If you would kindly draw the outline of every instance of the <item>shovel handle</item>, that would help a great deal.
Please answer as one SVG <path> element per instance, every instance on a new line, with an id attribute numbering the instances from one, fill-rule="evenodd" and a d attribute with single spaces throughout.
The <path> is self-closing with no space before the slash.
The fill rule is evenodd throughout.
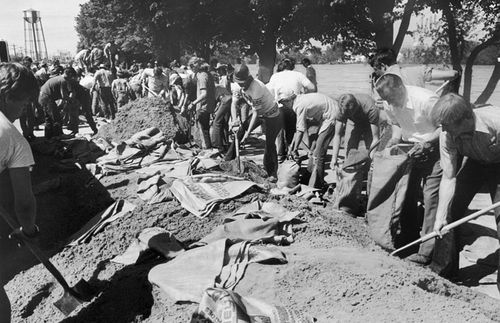
<path id="1" fill-rule="evenodd" d="M 500 206 L 500 201 L 499 201 L 486 208 L 482 209 L 463 218 L 453 222 L 443 227 L 441 231 L 445 234 L 452 229 L 461 225 L 462 224 L 472 220 Z M 438 236 L 437 232 L 432 232 L 400 248 L 392 252 L 390 255 L 393 256 L 401 251 L 418 244 L 429 240 Z"/>
<path id="2" fill-rule="evenodd" d="M 73 290 L 70 287 L 62 275 L 59 271 L 50 261 L 37 246 L 33 244 L 27 240 L 23 240 L 23 242 L 34 256 L 39 260 L 54 277 L 59 283 L 63 288 L 66 291 L 72 294 L 74 294 Z M 0 215 L 11 228 L 12 230 L 16 229 L 17 225 L 8 214 L 4 208 L 0 206 Z"/>

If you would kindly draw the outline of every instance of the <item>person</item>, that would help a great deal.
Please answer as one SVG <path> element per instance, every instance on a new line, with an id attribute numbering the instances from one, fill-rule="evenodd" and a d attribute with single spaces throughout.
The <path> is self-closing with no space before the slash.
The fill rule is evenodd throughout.
<path id="1" fill-rule="evenodd" d="M 212 76 L 214 80 L 215 84 L 219 84 L 220 80 L 220 75 L 218 72 L 217 66 L 219 65 L 219 62 L 217 58 L 211 58 L 209 64 L 208 72 L 209 70 L 209 72 Z"/>
<path id="2" fill-rule="evenodd" d="M 59 136 L 63 134 L 62 127 L 62 121 L 61 108 L 64 109 L 74 95 L 74 90 L 72 86 L 77 78 L 76 70 L 70 67 L 65 69 L 63 75 L 54 77 L 50 79 L 41 87 L 38 102 L 43 107 L 45 115 L 45 130 L 44 137 L 49 138 Z M 60 105 L 55 101 L 62 100 Z"/>
<path id="3" fill-rule="evenodd" d="M 35 139 L 34 133 L 34 129 L 36 121 L 36 117 L 35 113 L 36 105 L 32 102 L 30 102 L 19 119 L 20 124 L 24 137 L 29 141 Z M 22 61 L 22 65 L 24 66 L 33 73 L 32 69 L 33 61 L 31 57 L 25 56 Z"/>
<path id="4" fill-rule="evenodd" d="M 88 49 L 82 49 L 75 55 L 74 60 L 76 63 L 76 65 L 85 71 L 89 71 L 88 70 L 90 63 L 91 51 Z"/>
<path id="5" fill-rule="evenodd" d="M 97 70 L 94 75 L 94 84 L 92 90 L 97 92 L 99 98 L 103 105 L 104 118 L 113 120 L 115 117 L 116 107 L 113 95 L 111 89 L 111 85 L 113 81 L 113 77 L 108 65 L 101 64 Z M 94 112 L 96 110 L 93 108 Z"/>
<path id="6" fill-rule="evenodd" d="M 315 88 L 314 84 L 303 74 L 293 70 L 295 67 L 294 63 L 289 59 L 283 59 L 283 71 L 276 73 L 272 75 L 268 84 L 266 85 L 274 95 L 276 101 L 279 92 L 293 92 L 297 95 L 298 94 L 314 92 Z M 283 129 L 278 136 L 278 158 L 280 162 L 284 161 L 286 159 L 288 146 L 293 139 L 295 131 L 296 118 L 295 114 L 291 108 L 281 107 L 282 111 L 283 125 Z"/>
<path id="7" fill-rule="evenodd" d="M 231 122 L 230 126 L 236 134 L 236 135 L 242 145 L 249 136 L 252 131 L 262 123 L 265 127 L 265 135 L 266 139 L 264 153 L 264 167 L 271 181 L 277 180 L 278 160 L 275 141 L 279 132 L 282 128 L 282 120 L 280 111 L 273 95 L 265 85 L 259 80 L 253 78 L 246 64 L 235 65 L 233 76 L 231 112 Z M 251 117 L 243 122 L 238 118 L 238 108 L 242 106 L 238 104 L 241 98 L 251 107 Z M 226 160 L 233 160 L 236 156 L 236 150 L 235 143 L 233 140 L 225 156 Z"/>
<path id="8" fill-rule="evenodd" d="M 374 70 L 374 74 L 373 83 L 381 76 L 385 74 L 395 74 L 402 78 L 404 84 L 414 86 L 425 88 L 426 82 L 437 80 L 450 80 L 455 78 L 458 76 L 458 72 L 454 70 L 439 70 L 423 65 L 416 66 L 402 67 L 397 63 L 397 56 L 393 50 L 389 48 L 381 48 L 370 58 L 369 63 Z"/>
<path id="9" fill-rule="evenodd" d="M 40 230 L 36 225 L 36 202 L 32 188 L 30 174 L 30 167 L 34 165 L 34 159 L 29 145 L 25 138 L 21 135 L 13 123 L 22 113 L 28 103 L 38 97 L 39 88 L 38 83 L 33 74 L 25 67 L 17 63 L 5 63 L 0 65 L 0 148 L 0 191 L 0 203 L 3 208 L 15 214 L 20 227 L 14 230 L 13 234 L 26 240 L 34 238 Z M 10 302 L 4 288 L 5 282 L 4 277 L 0 277 L 0 322 L 11 322 L 11 311 Z M 12 198 L 6 199 L 7 194 Z M 3 222 L 2 226 L 7 225 Z"/>
<path id="10" fill-rule="evenodd" d="M 202 58 L 194 57 L 190 59 L 189 66 L 195 72 L 196 84 L 196 99 L 188 105 L 188 109 L 192 110 L 195 106 L 196 110 L 196 122 L 199 130 L 202 135 L 202 145 L 203 149 L 211 149 L 212 147 L 210 135 L 210 116 L 215 110 L 215 81 L 208 69 L 209 67 Z"/>
<path id="11" fill-rule="evenodd" d="M 379 135 L 380 111 L 372 97 L 366 94 L 357 94 L 347 93 L 342 95 L 338 98 L 338 102 L 340 111 L 335 127 L 335 133 L 332 145 L 333 145 L 332 159 L 330 165 L 332 169 L 339 170 L 339 164 L 338 157 L 342 135 L 345 131 L 346 152 L 344 153 L 347 159 L 352 149 L 359 149 L 360 143 L 363 139 L 365 148 L 373 154 L 375 146 L 379 141 Z M 335 207 L 340 210 L 345 214 L 355 217 L 360 215 L 360 193 L 363 180 L 366 180 L 368 169 L 361 167 L 355 171 L 359 172 L 358 176 L 343 176 L 337 186 L 343 189 L 338 191 L 335 202 Z"/>
<path id="12" fill-rule="evenodd" d="M 163 71 L 161 67 L 155 67 L 153 68 L 146 68 L 143 72 L 141 78 L 143 82 L 143 89 L 145 92 L 144 96 L 151 97 L 155 97 L 166 98 L 168 93 L 169 85 L 169 78 L 163 74 Z"/>
<path id="13" fill-rule="evenodd" d="M 50 69 L 49 70 L 50 77 L 58 76 L 63 74 L 64 72 L 64 67 L 60 65 L 60 62 L 57 58 L 53 63 Z"/>
<path id="14" fill-rule="evenodd" d="M 130 86 L 128 82 L 126 73 L 121 70 L 117 72 L 117 79 L 113 80 L 111 86 L 111 90 L 117 106 L 119 108 L 129 102 L 131 98 L 130 93 L 131 95 L 131 90 Z"/>
<path id="15" fill-rule="evenodd" d="M 71 131 L 71 135 L 76 135 L 79 131 L 79 121 L 80 107 L 86 119 L 89 126 L 93 132 L 93 136 L 97 134 L 98 130 L 92 115 L 91 105 L 92 101 L 90 90 L 78 83 L 72 85 L 75 93 L 74 98 L 76 100 L 72 100 L 68 106 L 69 121 L 67 129 Z"/>
<path id="16" fill-rule="evenodd" d="M 408 185 L 407 199 L 419 196 L 419 192 L 423 192 L 424 214 L 421 232 L 421 236 L 432 232 L 437 208 L 439 184 L 442 173 L 439 161 L 439 139 L 440 129 L 432 121 L 431 114 L 438 98 L 434 92 L 423 88 L 411 86 L 405 86 L 402 79 L 398 75 L 392 74 L 385 74 L 376 82 L 376 90 L 382 99 L 387 102 L 384 107 L 392 127 L 392 138 L 387 142 L 386 149 L 401 143 L 401 140 L 414 145 L 408 152 L 408 156 L 413 159 L 412 170 L 412 179 Z M 431 240 L 421 244 L 418 253 L 411 255 L 406 259 L 419 264 L 427 265 L 431 262 L 431 258 L 435 242 Z M 408 200 L 408 205 L 413 204 L 415 209 L 417 202 L 412 203 Z M 416 216 L 408 212 L 405 216 Z M 423 182 L 423 188 L 419 184 Z M 374 168 L 378 166 L 375 162 Z"/>
<path id="17" fill-rule="evenodd" d="M 96 46 L 93 46 L 93 47 L 90 53 L 90 63 L 91 67 L 97 68 L 100 65 L 105 63 L 104 51 Z"/>
<path id="18" fill-rule="evenodd" d="M 312 64 L 309 58 L 303 58 L 302 60 L 302 64 L 306 70 L 306 76 L 311 82 L 315 86 L 315 90 L 312 92 L 317 92 L 317 82 L 316 71 L 312 65 Z"/>
<path id="19" fill-rule="evenodd" d="M 467 208 L 474 197 L 482 188 L 486 188 L 490 194 L 492 201 L 496 203 L 500 200 L 500 142 L 500 107 L 489 105 L 473 108 L 471 104 L 458 94 L 448 93 L 438 100 L 431 115 L 434 122 L 442 128 L 440 136 L 440 153 L 443 175 L 439 189 L 439 200 L 433 229 L 441 237 L 443 241 L 438 240 L 431 269 L 451 278 L 457 274 L 459 250 L 456 244 L 457 231 L 451 231 L 444 236 L 443 227 L 450 222 L 458 220 L 466 215 Z M 497 237 L 500 241 L 500 209 L 496 207 L 494 211 L 497 228 Z M 497 287 L 500 291 L 500 259 L 498 265 Z M 462 155 L 467 160 L 460 161 Z"/>
<path id="20" fill-rule="evenodd" d="M 170 96 L 169 100 L 175 110 L 179 113 L 184 114 L 188 104 L 187 95 L 185 91 L 183 86 L 183 82 L 182 77 L 177 73 L 175 72 L 171 74 L 169 82 L 170 84 L 169 96 Z"/>
<path id="21" fill-rule="evenodd" d="M 118 48 L 116 44 L 115 44 L 113 40 L 110 40 L 104 47 L 103 51 L 107 61 L 110 65 L 111 68 L 115 67 L 118 54 Z"/>
<path id="22" fill-rule="evenodd" d="M 318 125 L 319 129 L 318 136 L 314 150 L 309 156 L 308 165 L 308 169 L 311 174 L 308 186 L 320 189 L 324 187 L 324 164 L 329 144 L 333 137 L 335 132 L 335 120 L 339 118 L 340 111 L 337 102 L 326 95 L 319 93 L 312 93 L 296 95 L 293 91 L 285 90 L 278 94 L 278 99 L 280 104 L 289 109 L 293 109 L 297 116 L 296 127 L 296 131 L 290 149 L 290 154 L 294 155 L 298 155 L 298 150 L 305 132 L 310 124 Z"/>
<path id="23" fill-rule="evenodd" d="M 143 64 L 139 65 L 137 63 L 137 70 L 131 78 L 130 77 L 129 83 L 131 90 L 134 95 L 135 99 L 141 98 L 142 96 L 143 89 L 142 88 L 142 74 L 144 71 L 144 66 Z"/>
<path id="24" fill-rule="evenodd" d="M 230 91 L 224 86 L 220 85 L 216 85 L 216 102 L 217 106 L 215 111 L 214 116 L 212 127 L 212 141 L 214 145 L 222 155 L 227 151 L 228 137 L 228 122 L 231 112 L 231 102 L 232 96 Z"/>

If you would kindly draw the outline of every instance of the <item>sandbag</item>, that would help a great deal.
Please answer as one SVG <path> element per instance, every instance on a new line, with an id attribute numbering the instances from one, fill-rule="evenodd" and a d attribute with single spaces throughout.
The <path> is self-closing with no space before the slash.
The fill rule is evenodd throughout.
<path id="1" fill-rule="evenodd" d="M 299 182 L 299 176 L 300 166 L 296 161 L 292 160 L 287 160 L 280 164 L 278 170 L 278 174 L 277 187 L 280 188 L 286 188 L 284 187 L 292 188 L 296 186 Z"/>
<path id="2" fill-rule="evenodd" d="M 402 245 L 402 241 L 405 241 L 404 236 L 404 229 L 401 224 L 401 219 L 405 202 L 412 165 L 412 161 L 405 152 L 395 155 L 389 155 L 386 151 L 376 152 L 373 161 L 373 170 L 372 179 L 370 185 L 370 193 L 367 206 L 367 217 L 369 233 L 376 243 L 385 249 L 392 250 Z"/>
<path id="3" fill-rule="evenodd" d="M 276 306 L 255 298 L 241 296 L 235 292 L 219 288 L 208 288 L 204 293 L 198 309 L 193 315 L 190 323 L 214 323 L 218 322 L 251 323 L 263 322 L 274 323 L 303 323 L 314 322 L 314 319 L 296 310 L 282 306 Z"/>

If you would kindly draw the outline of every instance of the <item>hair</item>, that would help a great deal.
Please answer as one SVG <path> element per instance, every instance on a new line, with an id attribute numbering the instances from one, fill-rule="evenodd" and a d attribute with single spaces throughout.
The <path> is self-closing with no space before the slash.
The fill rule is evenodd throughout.
<path id="1" fill-rule="evenodd" d="M 382 99 L 387 101 L 388 103 L 393 104 L 400 105 L 403 98 L 406 97 L 406 89 L 401 78 L 397 75 L 393 74 L 385 74 L 376 81 L 375 87 L 376 90 Z"/>
<path id="2" fill-rule="evenodd" d="M 65 67 L 63 74 L 65 78 L 76 77 L 77 77 L 77 73 L 75 69 L 71 67 L 67 67 L 66 69 Z"/>
<path id="3" fill-rule="evenodd" d="M 209 65 L 215 67 L 218 63 L 219 62 L 217 58 L 211 58 L 209 62 Z"/>
<path id="4" fill-rule="evenodd" d="M 284 70 L 285 68 L 284 69 L 284 64 L 283 62 L 279 62 L 277 66 L 277 68 L 276 72 L 280 72 Z"/>
<path id="5" fill-rule="evenodd" d="M 473 113 L 471 104 L 468 102 L 461 96 L 455 93 L 449 93 L 439 98 L 439 99 L 435 104 L 431 113 L 431 120 L 433 121 L 434 125 L 438 126 L 443 123 L 448 124 L 453 124 L 463 120 L 471 118 Z"/>
<path id="6" fill-rule="evenodd" d="M 310 59 L 306 57 L 307 58 L 303 58 L 302 61 L 301 61 L 303 65 L 311 65 L 311 61 Z"/>
<path id="7" fill-rule="evenodd" d="M 295 60 L 291 58 L 286 58 L 281 62 L 283 62 L 283 66 L 285 70 L 294 70 L 295 66 Z"/>
<path id="8" fill-rule="evenodd" d="M 2 101 L 8 98 L 13 101 L 20 101 L 28 97 L 33 100 L 38 99 L 39 89 L 39 84 L 33 73 L 27 68 L 21 64 L 17 63 L 2 63 L 0 66 L 0 97 Z"/>
<path id="9" fill-rule="evenodd" d="M 375 53 L 369 60 L 369 63 L 373 68 L 378 69 L 382 68 L 382 64 L 389 66 L 396 64 L 397 60 L 397 57 L 395 52 L 390 48 L 379 48 Z"/>
<path id="10" fill-rule="evenodd" d="M 351 108 L 351 106 L 357 102 L 355 97 L 351 94 L 343 94 L 339 97 L 338 101 L 339 103 L 339 107 L 342 115 L 345 115 Z"/>
<path id="11" fill-rule="evenodd" d="M 159 76 L 158 77 L 162 75 L 163 73 L 163 71 L 161 67 L 155 67 L 153 71 L 155 76 Z"/>

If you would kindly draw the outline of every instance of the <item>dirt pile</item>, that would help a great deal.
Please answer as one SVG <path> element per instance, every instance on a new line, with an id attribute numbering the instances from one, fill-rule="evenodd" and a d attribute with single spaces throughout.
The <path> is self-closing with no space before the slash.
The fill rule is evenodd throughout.
<path id="1" fill-rule="evenodd" d="M 372 243 L 363 219 L 346 217 L 332 210 L 331 204 L 325 208 L 313 205 L 302 199 L 294 197 L 275 197 L 262 193 L 252 193 L 221 204 L 206 218 L 200 219 L 190 214 L 175 200 L 150 206 L 138 199 L 136 194 L 138 173 L 131 173 L 105 177 L 100 182 L 108 189 L 112 198 L 124 198 L 138 206 L 132 213 L 113 222 L 87 244 L 65 249 L 51 258 L 72 284 L 82 277 L 102 291 L 97 297 L 70 317 L 64 318 L 51 304 L 61 296 L 62 290 L 39 264 L 16 277 L 5 286 L 13 304 L 14 321 L 39 322 L 188 322 L 197 304 L 174 304 L 159 290 L 148 283 L 147 274 L 153 266 L 162 262 L 160 258 L 152 259 L 137 265 L 125 266 L 109 262 L 113 257 L 123 252 L 139 232 L 146 227 L 158 226 L 170 231 L 186 246 L 202 238 L 223 222 L 224 217 L 243 205 L 255 200 L 278 202 L 291 210 L 300 211 L 299 222 L 293 226 L 295 240 L 290 246 L 280 247 L 287 256 L 288 264 L 280 265 L 251 264 L 236 289 L 240 294 L 257 297 L 270 303 L 289 306 L 317 317 L 319 322 L 354 322 L 421 321 L 427 322 L 452 321 L 500 322 L 500 305 L 496 300 L 444 280 L 430 271 L 389 255 Z"/>
<path id="2" fill-rule="evenodd" d="M 99 129 L 98 136 L 118 142 L 124 141 L 128 139 L 136 133 L 151 127 L 156 127 L 162 131 L 167 139 L 173 139 L 182 144 L 186 139 L 180 125 L 184 122 L 181 117 L 177 115 L 170 109 L 169 105 L 159 98 L 142 98 L 130 102 L 119 109 L 114 120 L 109 124 L 103 126 Z"/>

